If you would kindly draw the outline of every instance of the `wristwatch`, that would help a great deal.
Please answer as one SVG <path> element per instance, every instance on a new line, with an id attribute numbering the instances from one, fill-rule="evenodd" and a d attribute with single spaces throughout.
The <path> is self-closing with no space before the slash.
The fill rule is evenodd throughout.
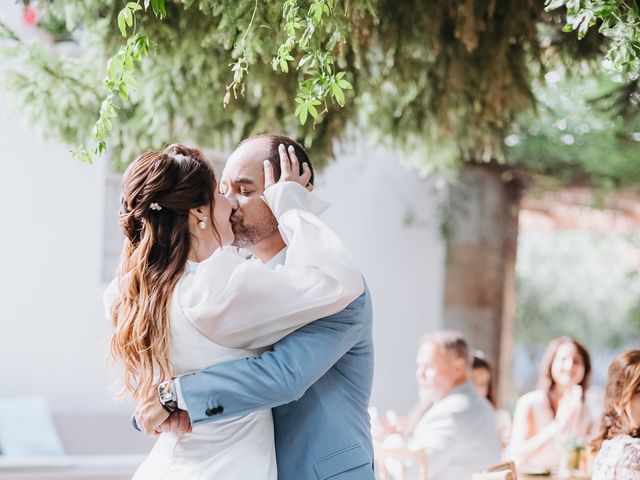
<path id="1" fill-rule="evenodd" d="M 175 392 L 173 380 L 169 380 L 163 382 L 158 385 L 158 397 L 159 401 L 165 410 L 171 414 L 175 412 L 178 408 L 178 400 Z"/>

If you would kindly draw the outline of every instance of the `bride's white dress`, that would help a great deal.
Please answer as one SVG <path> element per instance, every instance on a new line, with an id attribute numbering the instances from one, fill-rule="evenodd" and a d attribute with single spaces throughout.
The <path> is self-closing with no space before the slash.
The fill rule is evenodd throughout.
<path id="1" fill-rule="evenodd" d="M 259 355 L 264 349 L 306 323 L 340 311 L 361 294 L 364 288 L 362 278 L 342 243 L 332 231 L 310 212 L 323 210 L 327 205 L 298 184 L 288 182 L 274 185 L 265 191 L 265 199 L 278 219 L 280 228 L 288 248 L 284 265 L 271 270 L 257 260 L 245 260 L 230 248 L 219 249 L 208 259 L 198 264 L 189 262 L 184 275 L 175 287 L 170 312 L 171 337 L 170 342 L 170 358 L 178 377 L 224 361 Z M 171 433 L 162 433 L 149 455 L 136 472 L 133 480 L 205 480 L 275 480 L 277 475 L 271 410 L 265 410 L 235 418 L 195 425 L 191 434 L 179 437 Z M 117 292 L 117 286 L 113 283 L 104 300 L 110 305 Z"/>

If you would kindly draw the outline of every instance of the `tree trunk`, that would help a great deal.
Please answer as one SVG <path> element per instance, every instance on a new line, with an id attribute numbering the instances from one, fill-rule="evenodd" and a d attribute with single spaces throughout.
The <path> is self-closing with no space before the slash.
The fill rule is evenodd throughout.
<path id="1" fill-rule="evenodd" d="M 444 328 L 459 330 L 464 334 L 473 349 L 482 350 L 493 367 L 498 404 L 504 405 L 507 400 L 513 348 L 513 327 L 516 303 L 515 266 L 517 243 L 519 202 L 523 185 L 517 180 L 504 180 L 510 174 L 492 168 L 476 166 L 469 166 L 462 171 L 459 181 L 451 187 L 443 228 L 447 244 L 444 302 Z"/>

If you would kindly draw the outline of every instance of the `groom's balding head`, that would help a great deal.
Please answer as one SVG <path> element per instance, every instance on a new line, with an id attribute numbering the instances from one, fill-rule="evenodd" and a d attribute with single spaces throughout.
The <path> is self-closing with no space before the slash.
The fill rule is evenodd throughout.
<path id="1" fill-rule="evenodd" d="M 278 146 L 283 143 L 285 147 L 292 146 L 298 158 L 302 173 L 302 165 L 305 161 L 311 166 L 308 156 L 302 147 L 294 140 L 286 136 L 265 134 L 251 137 L 241 142 L 229 158 L 220 179 L 220 189 L 228 198 L 234 211 L 231 216 L 232 227 L 235 235 L 234 245 L 249 248 L 279 234 L 277 222 L 270 209 L 261 197 L 264 192 L 264 160 L 269 161 L 273 166 L 276 180 L 281 174 Z M 313 185 L 313 171 L 309 188 Z"/>
<path id="2" fill-rule="evenodd" d="M 309 182 L 312 186 L 314 183 L 314 172 L 312 164 L 304 148 L 296 141 L 288 136 L 276 134 L 261 134 L 244 139 L 240 144 L 238 148 L 250 142 L 258 142 L 262 144 L 267 148 L 264 151 L 264 156 L 260 161 L 268 160 L 273 167 L 276 179 L 279 179 L 281 173 L 280 160 L 278 148 L 281 143 L 287 150 L 289 146 L 293 146 L 294 150 L 299 162 L 301 175 L 303 173 L 302 166 L 306 162 L 311 170 L 311 177 Z"/>

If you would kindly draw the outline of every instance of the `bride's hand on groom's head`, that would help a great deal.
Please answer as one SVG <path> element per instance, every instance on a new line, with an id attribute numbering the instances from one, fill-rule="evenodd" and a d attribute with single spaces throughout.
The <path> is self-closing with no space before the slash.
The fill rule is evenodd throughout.
<path id="1" fill-rule="evenodd" d="M 311 171 L 307 162 L 303 163 L 302 168 L 302 173 L 300 173 L 300 168 L 299 161 L 296 155 L 293 146 L 289 146 L 288 151 L 282 143 L 278 148 L 280 160 L 281 174 L 277 182 L 276 182 L 274 169 L 272 164 L 267 160 L 264 161 L 265 189 L 276 183 L 290 181 L 298 183 L 311 191 L 314 187 L 310 183 L 311 175 Z"/>

